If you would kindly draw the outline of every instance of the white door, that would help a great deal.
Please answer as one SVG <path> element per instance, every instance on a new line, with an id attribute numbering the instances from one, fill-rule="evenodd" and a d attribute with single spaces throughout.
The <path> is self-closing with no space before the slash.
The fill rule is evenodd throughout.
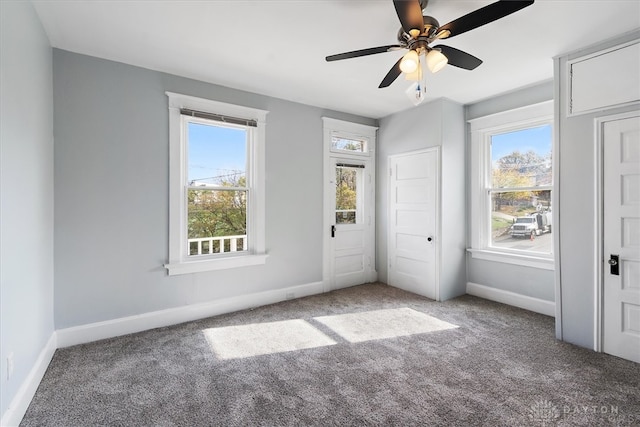
<path id="1" fill-rule="evenodd" d="M 437 279 L 438 275 L 437 262 L 437 232 L 439 201 L 439 148 L 418 151 L 389 157 L 390 171 L 390 196 L 388 259 L 388 280 L 390 285 L 434 299 L 438 299 Z"/>
<path id="2" fill-rule="evenodd" d="M 372 218 L 373 179 L 370 170 L 370 162 L 350 159 L 332 158 L 330 162 L 332 178 L 330 182 L 332 197 L 332 205 L 330 222 L 331 284 L 332 290 L 371 282 L 374 270 L 374 236 Z"/>
<path id="3" fill-rule="evenodd" d="M 640 116 L 624 119 L 604 122 L 604 197 L 604 284 L 603 295 L 604 301 L 603 350 L 607 353 L 640 363 Z"/>

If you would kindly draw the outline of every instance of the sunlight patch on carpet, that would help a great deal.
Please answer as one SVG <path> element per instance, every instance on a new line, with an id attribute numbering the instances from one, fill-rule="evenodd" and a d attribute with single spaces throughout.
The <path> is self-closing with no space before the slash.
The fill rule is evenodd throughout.
<path id="1" fill-rule="evenodd" d="M 337 344 L 336 342 L 320 331 L 302 319 L 292 319 L 292 320 L 204 329 L 203 333 L 211 349 L 222 360 L 241 358 L 313 348 Z"/>
<path id="2" fill-rule="evenodd" d="M 313 319 L 328 327 L 346 340 L 353 343 L 427 333 L 457 328 L 458 326 L 441 320 L 421 312 L 405 307 L 406 308 L 388 309 L 338 315 L 316 317 Z"/>

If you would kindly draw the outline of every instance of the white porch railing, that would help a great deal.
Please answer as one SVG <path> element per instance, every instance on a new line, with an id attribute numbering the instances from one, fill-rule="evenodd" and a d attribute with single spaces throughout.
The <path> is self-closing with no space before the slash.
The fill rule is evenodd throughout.
<path id="1" fill-rule="evenodd" d="M 216 237 L 196 238 L 188 239 L 189 255 L 197 255 L 219 253 L 243 251 L 247 250 L 247 235 L 235 235 L 233 236 L 224 236 Z M 192 250 L 192 243 L 197 243 L 197 251 Z M 225 251 L 226 242 L 229 241 L 229 251 Z M 241 244 L 239 248 L 238 241 L 241 240 Z M 205 251 L 203 253 L 203 246 L 205 247 Z M 219 244 L 214 245 L 214 241 Z M 214 251 L 217 247 L 218 251 Z"/>

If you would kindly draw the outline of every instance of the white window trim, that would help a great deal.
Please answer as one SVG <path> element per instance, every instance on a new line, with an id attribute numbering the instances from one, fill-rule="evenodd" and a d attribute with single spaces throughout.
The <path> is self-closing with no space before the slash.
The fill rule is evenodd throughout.
<path id="1" fill-rule="evenodd" d="M 374 157 L 375 149 L 375 133 L 377 128 L 366 125 L 325 117 L 323 117 L 323 125 L 325 132 L 325 143 L 327 152 L 334 156 L 350 158 L 367 157 Z M 361 152 L 357 151 L 334 149 L 331 143 L 331 138 L 334 136 L 347 139 L 364 140 L 364 151 Z"/>
<path id="2" fill-rule="evenodd" d="M 267 111 L 195 97 L 170 92 L 166 92 L 169 106 L 169 141 L 170 159 L 169 170 L 169 262 L 164 265 L 170 275 L 194 273 L 264 264 L 267 257 L 265 245 L 265 163 L 266 119 Z M 249 238 L 249 251 L 213 256 L 209 258 L 193 260 L 188 259 L 187 251 L 185 191 L 186 171 L 184 167 L 186 152 L 186 147 L 181 138 L 181 115 L 179 110 L 184 108 L 253 120 L 257 121 L 257 125 L 250 148 L 249 178 L 251 182 L 247 184 L 252 190 L 252 203 L 247 213 L 247 234 Z"/>
<path id="3" fill-rule="evenodd" d="M 547 270 L 554 270 L 554 255 L 515 250 L 506 248 L 489 247 L 490 232 L 490 208 L 485 186 L 488 181 L 490 172 L 486 166 L 489 162 L 489 153 L 488 146 L 491 134 L 507 132 L 553 123 L 553 101 L 546 101 L 541 103 L 474 119 L 468 121 L 471 135 L 471 174 L 470 178 L 471 196 L 470 226 L 471 236 L 471 246 L 468 250 L 473 258 L 530 267 Z M 557 154 L 555 140 L 552 148 L 554 159 Z M 557 191 L 554 183 L 551 187 L 553 193 Z"/>

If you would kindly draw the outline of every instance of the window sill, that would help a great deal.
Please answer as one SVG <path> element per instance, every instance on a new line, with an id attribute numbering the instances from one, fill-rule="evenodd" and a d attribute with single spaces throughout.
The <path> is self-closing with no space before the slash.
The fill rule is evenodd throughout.
<path id="1" fill-rule="evenodd" d="M 496 262 L 518 265 L 525 267 L 529 267 L 554 271 L 554 259 L 542 256 L 526 255 L 502 252 L 486 249 L 474 249 L 470 248 L 466 250 L 471 254 L 472 258 Z"/>
<path id="2" fill-rule="evenodd" d="M 262 265 L 266 263 L 267 254 L 256 254 L 254 255 L 247 255 L 217 259 L 212 259 L 192 261 L 180 262 L 168 264 L 164 264 L 169 276 L 194 273 L 251 266 L 258 265 Z"/>

